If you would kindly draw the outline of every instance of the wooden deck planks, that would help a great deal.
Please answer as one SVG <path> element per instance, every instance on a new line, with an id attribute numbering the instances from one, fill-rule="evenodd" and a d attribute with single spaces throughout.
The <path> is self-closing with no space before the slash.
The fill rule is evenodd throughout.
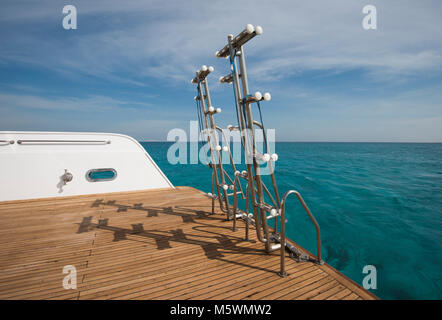
<path id="1" fill-rule="evenodd" d="M 263 245 L 257 241 L 253 227 L 250 231 L 251 241 L 244 241 L 244 225 L 239 221 L 237 232 L 232 232 L 232 222 L 226 221 L 224 214 L 210 215 L 211 200 L 198 190 L 187 187 L 180 187 L 173 190 L 156 190 L 6 202 L 0 202 L 0 240 L 3 244 L 0 249 L 0 299 L 359 299 L 376 299 L 377 298 L 326 264 L 321 266 L 308 262 L 298 263 L 287 257 L 286 262 L 289 276 L 281 279 L 276 273 L 279 269 L 279 253 L 266 254 Z M 63 289 L 62 282 L 65 275 L 62 271 L 65 265 L 74 265 L 77 270 L 77 289 Z"/>

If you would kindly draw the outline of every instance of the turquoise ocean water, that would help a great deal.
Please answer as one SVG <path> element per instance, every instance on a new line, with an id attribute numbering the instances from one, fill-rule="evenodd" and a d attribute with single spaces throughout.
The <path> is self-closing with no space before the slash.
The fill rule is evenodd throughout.
<path id="1" fill-rule="evenodd" d="M 316 217 L 321 227 L 324 260 L 361 285 L 365 275 L 361 272 L 365 265 L 375 265 L 377 270 L 377 290 L 371 291 L 383 299 L 442 299 L 442 144 L 386 143 L 276 143 L 276 152 L 279 156 L 276 166 L 276 177 L 281 194 L 292 188 L 300 192 Z M 175 186 L 189 185 L 206 192 L 211 192 L 211 171 L 203 164 L 170 164 L 167 160 L 167 150 L 172 143 L 159 142 L 151 143 L 142 142 L 142 144 Z M 287 205 L 287 231 L 289 237 L 310 251 L 316 253 L 314 228 L 300 205 L 292 198 Z"/>

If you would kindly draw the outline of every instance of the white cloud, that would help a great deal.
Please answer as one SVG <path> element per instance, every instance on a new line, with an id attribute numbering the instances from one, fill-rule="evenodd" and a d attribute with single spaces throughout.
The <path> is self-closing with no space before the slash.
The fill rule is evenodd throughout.
<path id="1" fill-rule="evenodd" d="M 91 96 L 84 98 L 67 97 L 65 98 L 50 98 L 33 95 L 24 95 L 0 93 L 0 99 L 2 107 L 22 109 L 54 110 L 55 111 L 75 111 L 80 112 L 84 111 L 103 112 L 107 112 L 119 110 L 129 111 L 134 109 L 135 106 L 148 107 L 149 104 L 132 101 L 123 101 L 103 96 Z"/>
<path id="2" fill-rule="evenodd" d="M 141 140 L 155 139 L 164 141 L 170 128 L 188 128 L 188 122 L 181 115 L 168 112 L 169 107 L 159 108 L 143 102 L 131 101 L 124 101 L 103 96 L 51 98 L 35 95 L 25 95 L 0 93 L 0 130 L 13 130 L 50 131 L 113 132 L 127 134 Z"/>
<path id="3" fill-rule="evenodd" d="M 277 139 L 281 140 L 310 141 L 342 141 L 365 142 L 442 142 L 442 88 L 439 84 L 432 87 L 393 94 L 387 98 L 375 95 L 353 96 L 343 95 L 338 92 L 334 93 L 322 93 L 319 89 L 312 89 L 307 92 L 303 102 L 307 101 L 303 108 L 297 109 L 297 102 L 287 96 L 284 103 L 278 106 L 278 112 L 282 114 L 290 114 L 291 121 L 289 122 L 271 120 L 266 122 L 268 127 L 275 127 Z M 290 92 L 302 92 L 300 88 L 292 87 Z"/>
<path id="4" fill-rule="evenodd" d="M 59 33 L 49 39 L 45 29 L 62 28 L 53 24 L 62 18 L 53 2 L 39 2 L 32 5 L 8 4 L 0 17 L 0 22 L 13 27 L 9 36 L 5 35 L 6 49 L 0 53 L 0 60 L 28 62 L 61 71 L 80 72 L 106 78 L 111 77 L 141 86 L 146 76 L 166 81 L 181 82 L 189 79 L 196 68 L 203 64 L 216 64 L 221 75 L 228 70 L 226 61 L 216 61 L 212 53 L 226 44 L 226 33 L 238 33 L 249 22 L 263 25 L 264 33 L 260 39 L 255 39 L 246 47 L 250 57 L 250 74 L 264 80 L 276 80 L 304 70 L 367 68 L 373 72 L 390 74 L 441 70 L 442 62 L 441 54 L 442 48 L 438 35 L 442 34 L 442 22 L 438 13 L 442 7 L 439 1 L 371 1 L 378 9 L 378 31 L 366 31 L 361 28 L 362 8 L 367 2 L 361 0 L 309 1 L 242 1 L 240 5 L 235 1 L 226 0 L 222 2 L 182 1 L 77 1 L 79 30 Z M 42 32 L 27 32 L 27 22 L 45 26 Z M 11 16 L 19 16 L 12 22 Z M 99 24 L 96 19 L 104 22 Z"/>
<path id="5" fill-rule="evenodd" d="M 189 109 L 161 105 L 157 107 L 142 102 L 141 93 L 147 87 L 149 94 L 156 94 L 156 87 L 163 89 L 178 86 L 186 93 L 194 89 L 188 82 L 202 64 L 215 65 L 214 79 L 230 71 L 225 59 L 215 59 L 214 52 L 225 45 L 227 34 L 240 32 L 246 23 L 263 26 L 264 34 L 246 45 L 248 71 L 251 84 L 260 84 L 259 89 L 270 90 L 275 100 L 284 101 L 273 114 L 267 111 L 269 118 L 268 124 L 278 128 L 278 138 L 299 140 L 398 139 L 442 140 L 441 110 L 439 88 L 425 88 L 418 92 L 396 95 L 395 91 L 381 97 L 353 97 L 347 92 L 330 93 L 310 85 L 302 86 L 302 76 L 296 85 L 287 81 L 287 77 L 313 71 L 327 76 L 354 69 L 364 72 L 372 80 L 398 87 L 408 81 L 431 75 L 441 76 L 442 68 L 442 21 L 440 17 L 441 1 L 389 0 L 370 0 L 378 9 L 378 31 L 362 30 L 362 7 L 368 3 L 364 0 L 264 1 L 198 1 L 80 0 L 72 1 L 78 12 L 78 30 L 64 31 L 61 26 L 63 1 L 47 1 L 33 2 L 3 1 L 0 16 L 1 42 L 0 63 L 3 67 L 15 62 L 22 66 L 33 65 L 71 77 L 92 76 L 114 84 L 123 83 L 140 89 L 131 102 L 111 92 L 114 98 L 97 95 L 82 97 L 55 97 L 49 88 L 39 94 L 25 86 L 14 88 L 24 94 L 0 93 L 0 107 L 9 112 L 0 122 L 4 128 L 15 121 L 16 127 L 60 130 L 61 112 L 95 113 L 125 115 L 126 119 L 113 117 L 112 122 L 94 124 L 93 119 L 82 122 L 66 120 L 72 130 L 92 130 L 115 131 L 131 134 L 138 138 L 164 139 L 168 129 L 188 125 L 181 120 L 194 118 Z M 215 104 L 231 100 L 231 88 L 221 87 L 211 80 Z M 24 116 L 23 110 L 54 111 L 52 122 L 40 115 Z M 228 123 L 234 118 L 234 110 L 224 107 L 219 119 Z M 302 112 L 297 113 L 296 105 L 301 99 Z M 219 92 L 228 92 L 228 98 L 217 96 Z M 171 104 L 178 101 L 178 97 L 170 97 Z M 192 101 L 183 101 L 184 106 L 192 105 Z M 296 131 L 290 122 L 296 121 Z"/>

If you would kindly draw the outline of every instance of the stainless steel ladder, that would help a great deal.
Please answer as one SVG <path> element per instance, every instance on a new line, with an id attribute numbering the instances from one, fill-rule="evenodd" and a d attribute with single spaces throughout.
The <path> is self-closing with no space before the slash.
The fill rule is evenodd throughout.
<path id="1" fill-rule="evenodd" d="M 260 153 L 257 147 L 256 130 L 263 130 L 264 141 L 266 152 L 269 150 L 263 123 L 253 119 L 252 107 L 256 103 L 260 111 L 260 102 L 269 101 L 272 96 L 268 93 L 262 94 L 258 91 L 251 95 L 249 90 L 245 59 L 244 45 L 250 40 L 263 32 L 262 27 L 248 24 L 244 30 L 235 37 L 230 34 L 227 38 L 227 44 L 220 50 L 215 53 L 216 57 L 229 59 L 231 72 L 219 79 L 220 83 L 233 84 L 238 126 L 228 126 L 227 129 L 240 131 L 242 147 L 244 151 L 246 163 L 246 170 L 239 172 L 236 168 L 227 140 L 222 129 L 215 124 L 214 116 L 220 113 L 221 109 L 213 107 L 211 100 L 207 77 L 215 69 L 203 65 L 190 82 L 197 85 L 197 96 L 193 99 L 197 102 L 197 107 L 200 129 L 207 139 L 210 146 L 210 161 L 208 165 L 212 170 L 212 192 L 207 195 L 212 198 L 212 212 L 214 213 L 215 199 L 219 200 L 221 210 L 225 212 L 228 220 L 233 219 L 233 230 L 236 231 L 236 222 L 238 217 L 246 223 L 245 239 L 248 240 L 250 223 L 255 226 L 258 240 L 264 243 L 267 252 L 280 250 L 281 260 L 279 275 L 283 277 L 287 276 L 285 269 L 285 255 L 287 250 L 291 257 L 299 261 L 312 260 L 309 255 L 303 252 L 286 240 L 285 229 L 285 208 L 288 195 L 295 194 L 316 228 L 317 254 L 313 261 L 322 265 L 321 252 L 321 238 L 319 225 L 308 207 L 299 192 L 292 190 L 287 191 L 281 199 L 279 195 L 273 167 L 278 158 L 277 154 Z M 260 161 L 268 165 L 270 178 L 272 183 L 272 191 L 268 189 L 261 177 Z M 222 165 L 222 155 L 221 151 L 228 152 L 235 178 L 231 178 Z M 246 209 L 242 210 L 238 208 L 238 194 L 246 201 Z M 274 229 L 271 231 L 267 221 L 274 218 Z M 219 132 L 224 142 L 224 147 L 220 147 L 218 133 Z M 264 193 L 270 198 L 271 204 L 266 203 Z M 233 204 L 229 204 L 229 197 L 233 197 Z M 244 189 L 241 182 L 247 183 Z M 251 207 L 253 213 L 248 213 Z"/>

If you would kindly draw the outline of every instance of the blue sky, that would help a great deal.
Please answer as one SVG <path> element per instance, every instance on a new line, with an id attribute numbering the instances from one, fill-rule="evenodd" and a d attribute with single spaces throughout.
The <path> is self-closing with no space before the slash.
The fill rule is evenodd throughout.
<path id="1" fill-rule="evenodd" d="M 276 128 L 276 139 L 282 141 L 407 141 L 442 142 L 442 2 L 435 0 L 395 0 L 229 1 L 131 1 L 99 0 L 6 1 L 0 2 L 0 130 L 77 131 L 117 132 L 131 135 L 140 140 L 166 140 L 167 132 L 173 128 L 188 129 L 190 120 L 196 120 L 194 100 L 195 88 L 188 82 L 202 64 L 215 66 L 215 73 L 209 77 L 213 103 L 224 111 L 216 118 L 222 128 L 235 121 L 232 87 L 216 83 L 218 77 L 229 72 L 227 60 L 214 58 L 214 52 L 225 45 L 227 33 L 238 34 L 247 23 L 263 26 L 263 34 L 249 42 L 246 47 L 250 91 L 271 92 L 272 100 L 262 105 L 266 128 Z M 363 17 L 362 8 L 368 4 L 376 5 L 378 17 L 378 30 L 363 30 L 361 23 Z M 68 4 L 76 5 L 78 17 L 78 30 L 62 29 L 63 7 Z"/>

